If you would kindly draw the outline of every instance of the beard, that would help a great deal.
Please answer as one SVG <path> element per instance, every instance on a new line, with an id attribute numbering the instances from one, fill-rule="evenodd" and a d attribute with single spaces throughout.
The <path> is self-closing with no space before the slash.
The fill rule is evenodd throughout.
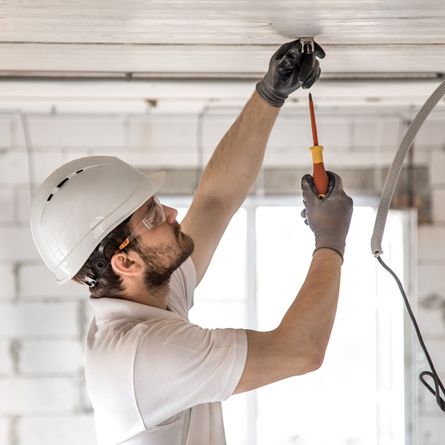
<path id="1" fill-rule="evenodd" d="M 192 238 L 182 232 L 179 224 L 174 224 L 174 235 L 176 243 L 153 248 L 147 248 L 143 246 L 139 246 L 139 253 L 145 263 L 146 268 L 144 274 L 144 283 L 148 290 L 153 291 L 165 286 L 169 281 L 171 276 L 185 261 L 192 253 L 194 249 L 194 243 Z"/>

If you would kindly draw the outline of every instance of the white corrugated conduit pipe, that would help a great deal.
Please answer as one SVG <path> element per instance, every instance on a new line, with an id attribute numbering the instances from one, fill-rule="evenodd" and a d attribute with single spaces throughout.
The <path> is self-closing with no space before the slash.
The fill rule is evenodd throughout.
<path id="1" fill-rule="evenodd" d="M 411 147 L 415 137 L 430 113 L 445 94 L 445 82 L 444 80 L 430 96 L 417 114 L 407 131 L 400 145 L 386 179 L 380 201 L 373 232 L 371 239 L 371 246 L 372 252 L 379 262 L 394 278 L 399 288 L 409 315 L 413 324 L 420 344 L 424 352 L 431 371 L 422 371 L 419 376 L 420 380 L 425 386 L 434 396 L 439 409 L 445 412 L 445 401 L 441 396 L 441 392 L 445 396 L 445 388 L 439 377 L 426 347 L 402 284 L 397 276 L 392 269 L 383 262 L 381 255 L 383 253 L 381 245 L 388 213 L 395 189 L 403 163 L 408 152 Z M 425 379 L 427 376 L 431 378 L 434 384 L 433 388 Z"/>
<path id="2" fill-rule="evenodd" d="M 383 253 L 381 245 L 388 213 L 400 172 L 407 154 L 413 143 L 415 137 L 430 113 L 445 94 L 445 80 L 439 86 L 431 95 L 422 107 L 409 127 L 400 145 L 386 179 L 381 197 L 371 240 L 371 246 L 373 255 L 377 257 Z"/>

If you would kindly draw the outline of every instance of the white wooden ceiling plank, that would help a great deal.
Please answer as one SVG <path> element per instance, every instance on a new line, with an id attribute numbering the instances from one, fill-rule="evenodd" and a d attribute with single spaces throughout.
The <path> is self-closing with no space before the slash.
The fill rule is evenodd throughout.
<path id="1" fill-rule="evenodd" d="M 127 24 L 123 21 L 106 27 L 103 21 L 91 21 L 80 26 L 41 21 L 42 30 L 28 22 L 9 28 L 0 22 L 0 43 L 19 42 L 77 43 L 154 44 L 256 44 L 281 43 L 289 39 L 310 35 L 315 35 L 321 44 L 348 44 L 352 43 L 369 44 L 412 44 L 445 43 L 445 15 L 434 20 L 409 19 L 402 22 L 395 20 L 386 20 L 384 24 L 377 25 L 369 18 L 360 22 L 354 22 L 346 20 L 331 20 L 327 23 L 303 23 L 283 21 L 276 25 L 280 32 L 266 22 L 246 23 L 233 20 L 203 23 L 199 20 L 188 20 L 186 23 L 182 20 L 163 22 L 148 22 L 138 28 L 135 23 Z"/>
<path id="2" fill-rule="evenodd" d="M 26 71 L 41 72 L 130 73 L 165 76 L 183 76 L 187 77 L 200 76 L 237 75 L 260 76 L 267 68 L 269 59 L 277 46 L 273 45 L 259 46 L 239 45 L 235 46 L 189 45 L 83 45 L 45 44 L 1 44 L 0 49 L 0 70 L 15 72 Z M 373 46 L 351 45 L 325 45 L 327 56 L 321 63 L 323 73 L 436 73 L 445 71 L 445 44 L 438 45 L 379 45 Z"/>
<path id="3" fill-rule="evenodd" d="M 120 43 L 157 44 L 212 44 L 216 42 L 230 44 L 252 44 L 279 43 L 283 41 L 283 35 L 292 37 L 304 34 L 317 34 L 321 43 L 347 44 L 351 42 L 362 43 L 445 43 L 445 3 L 441 0 L 375 0 L 371 1 L 343 0 L 330 1 L 324 0 L 226 0 L 196 1 L 184 0 L 129 0 L 125 1 L 111 0 L 70 0 L 61 2 L 57 0 L 27 0 L 18 2 L 3 0 L 0 9 L 0 42 Z"/>
<path id="4" fill-rule="evenodd" d="M 81 101 L 85 99 L 126 100 L 148 99 L 171 100 L 202 100 L 221 99 L 225 101 L 233 99 L 245 99 L 251 95 L 255 87 L 255 81 L 218 81 L 186 80 L 170 81 L 166 80 L 148 81 L 143 80 L 121 81 L 112 80 L 108 81 L 95 81 L 43 80 L 33 81 L 1 80 L 0 85 L 0 100 L 4 101 L 24 99 L 33 100 L 46 100 L 52 98 Z M 389 81 L 375 82 L 371 81 L 349 82 L 338 82 L 320 79 L 312 93 L 316 94 L 317 102 L 332 100 L 341 105 L 343 99 L 357 98 L 362 99 L 371 98 L 370 106 L 379 102 L 374 99 L 408 102 L 414 99 L 423 102 L 439 84 L 440 81 L 425 80 L 407 81 Z M 299 90 L 292 96 L 293 100 L 303 98 L 306 108 L 307 91 Z"/>

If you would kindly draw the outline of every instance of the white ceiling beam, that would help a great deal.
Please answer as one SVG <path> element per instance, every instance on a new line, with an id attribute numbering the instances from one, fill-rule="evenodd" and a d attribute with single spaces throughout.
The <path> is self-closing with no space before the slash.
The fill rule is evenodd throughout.
<path id="1" fill-rule="evenodd" d="M 126 72 L 141 76 L 158 77 L 248 77 L 253 78 L 261 76 L 267 68 L 270 57 L 277 48 L 277 45 L 201 45 L 176 45 L 92 44 L 0 43 L 0 71 L 4 73 L 39 72 L 56 74 L 70 72 L 124 76 Z M 363 74 L 384 73 L 390 74 L 445 73 L 445 44 L 424 45 L 402 44 L 392 45 L 385 44 L 373 45 L 346 44 L 342 45 L 325 45 L 327 56 L 321 63 L 323 73 L 332 74 Z"/>
<path id="2" fill-rule="evenodd" d="M 41 99 L 92 100 L 96 99 L 113 100 L 142 100 L 184 99 L 191 100 L 246 99 L 254 90 L 256 82 L 245 80 L 228 81 L 206 80 L 140 80 L 134 79 L 130 81 L 120 80 L 0 80 L 0 100 Z M 375 99 L 425 98 L 440 84 L 440 80 L 395 81 L 337 81 L 321 79 L 313 88 L 312 92 L 322 99 L 330 99 L 341 100 L 351 98 L 364 98 L 371 102 Z M 306 90 L 299 90 L 291 96 L 295 100 L 302 98 L 306 100 Z"/>

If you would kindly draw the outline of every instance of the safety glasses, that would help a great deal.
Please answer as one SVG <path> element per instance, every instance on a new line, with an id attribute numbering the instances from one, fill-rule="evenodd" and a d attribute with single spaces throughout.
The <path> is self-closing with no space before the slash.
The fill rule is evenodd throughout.
<path id="1" fill-rule="evenodd" d="M 150 230 L 163 223 L 166 219 L 164 208 L 156 196 L 153 196 L 153 199 L 148 202 L 148 207 L 147 212 L 137 225 L 130 235 L 121 243 L 113 255 L 119 253 L 124 249 L 141 233 L 141 229 Z M 95 258 L 94 262 L 97 272 L 96 276 L 90 277 L 86 277 L 83 283 L 87 285 L 91 288 L 95 286 L 110 264 L 110 261 L 105 259 L 104 251 L 106 243 L 102 242 L 99 245 L 95 254 Z M 131 216 L 127 218 L 126 223 L 130 220 Z"/>
<path id="2" fill-rule="evenodd" d="M 129 243 L 135 239 L 141 231 L 142 226 L 146 228 L 144 229 L 150 230 L 161 224 L 166 221 L 166 217 L 165 213 L 164 208 L 156 196 L 153 196 L 153 200 L 148 205 L 148 212 L 141 220 L 137 225 L 131 234 L 121 243 L 117 249 L 114 254 L 118 253 L 127 247 Z"/>

